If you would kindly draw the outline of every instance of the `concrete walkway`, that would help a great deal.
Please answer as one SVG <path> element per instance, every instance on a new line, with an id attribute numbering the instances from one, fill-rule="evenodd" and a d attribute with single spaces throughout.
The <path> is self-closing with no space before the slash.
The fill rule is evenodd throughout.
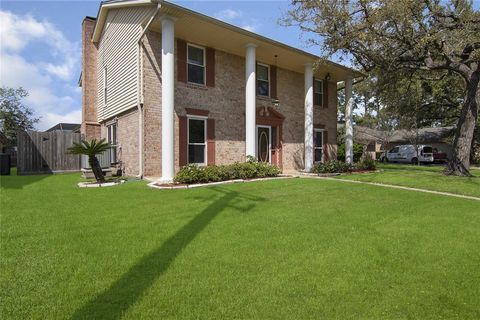
<path id="1" fill-rule="evenodd" d="M 299 177 L 304 178 L 318 179 L 325 180 L 337 181 L 350 183 L 361 184 L 376 186 L 384 187 L 388 188 L 406 190 L 420 192 L 447 196 L 471 200 L 480 201 L 480 197 L 456 194 L 453 193 L 436 191 L 409 187 L 394 185 L 380 183 L 368 182 L 358 181 L 346 179 L 337 178 L 323 177 L 307 175 L 299 175 Z"/>

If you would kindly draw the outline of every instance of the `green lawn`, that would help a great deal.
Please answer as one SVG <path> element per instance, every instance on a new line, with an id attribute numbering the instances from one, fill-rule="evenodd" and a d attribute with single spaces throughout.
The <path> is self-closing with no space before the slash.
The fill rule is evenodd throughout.
<path id="1" fill-rule="evenodd" d="M 476 201 L 380 187 L 314 179 L 289 179 L 184 190 L 157 190 L 148 188 L 144 182 L 131 182 L 113 188 L 77 189 L 78 174 L 1 178 L 1 319 L 421 319 L 480 319 L 480 204 Z"/>
<path id="2" fill-rule="evenodd" d="M 355 174 L 350 174 L 338 176 L 336 178 L 370 182 L 390 184 L 431 190 L 480 197 L 480 170 L 472 169 L 471 173 L 475 176 L 467 178 L 462 178 L 442 175 L 443 167 L 439 166 L 419 166 L 403 164 L 379 164 L 377 168 L 383 170 L 382 172 Z"/>

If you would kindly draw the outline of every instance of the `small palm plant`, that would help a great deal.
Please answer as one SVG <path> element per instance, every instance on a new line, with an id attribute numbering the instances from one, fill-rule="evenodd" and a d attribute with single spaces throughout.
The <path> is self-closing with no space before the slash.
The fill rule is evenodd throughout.
<path id="1" fill-rule="evenodd" d="M 83 139 L 80 143 L 74 142 L 72 147 L 68 149 L 71 154 L 84 155 L 88 156 L 88 161 L 97 182 L 100 183 L 104 183 L 105 181 L 104 175 L 98 159 L 96 155 L 101 153 L 109 149 L 111 147 L 107 142 L 106 144 L 105 139 L 98 140 L 94 139 L 89 142 Z"/>

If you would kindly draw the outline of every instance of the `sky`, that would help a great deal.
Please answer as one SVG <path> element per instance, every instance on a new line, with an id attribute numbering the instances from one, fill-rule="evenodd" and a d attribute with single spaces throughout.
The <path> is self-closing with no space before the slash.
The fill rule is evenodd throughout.
<path id="1" fill-rule="evenodd" d="M 60 122 L 81 123 L 81 89 L 78 85 L 81 68 L 81 23 L 85 16 L 97 16 L 100 1 L 2 1 L 0 3 L 0 85 L 10 87 L 23 87 L 30 93 L 24 102 L 41 118 L 36 127 L 40 130 L 45 130 Z M 299 30 L 294 27 L 287 28 L 279 25 L 278 20 L 288 10 L 289 1 L 198 1 L 171 1 L 178 4 L 235 25 L 296 47 L 315 53 L 315 48 L 307 48 Z"/>
<path id="2" fill-rule="evenodd" d="M 78 84 L 81 68 L 81 24 L 84 16 L 97 16 L 100 1 L 89 0 L 79 1 L 46 1 L 0 0 L 0 85 L 10 87 L 23 87 L 30 93 L 24 102 L 41 118 L 36 128 L 43 131 L 60 122 L 81 123 L 81 89 Z M 269 0 L 259 1 L 246 0 L 242 1 L 180 1 L 172 0 L 172 2 L 298 48 L 319 55 L 319 48 L 307 46 L 306 38 L 297 27 L 282 27 L 278 22 L 288 9 L 290 2 L 286 0 L 280 1 Z M 480 0 L 475 0 L 475 7 L 480 7 Z"/>

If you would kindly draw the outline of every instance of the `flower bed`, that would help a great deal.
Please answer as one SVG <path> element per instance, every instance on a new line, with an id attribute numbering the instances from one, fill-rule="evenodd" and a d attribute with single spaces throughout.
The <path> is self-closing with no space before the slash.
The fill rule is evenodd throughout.
<path id="1" fill-rule="evenodd" d="M 249 158 L 248 162 L 242 163 L 236 163 L 228 165 L 201 166 L 190 164 L 180 169 L 175 178 L 175 183 L 180 184 L 193 184 L 215 182 L 240 179 L 245 180 L 258 178 L 275 177 L 281 173 L 280 169 L 276 166 L 261 162 L 256 161 L 256 159 Z"/>
<path id="2" fill-rule="evenodd" d="M 376 170 L 376 165 L 375 161 L 370 158 L 366 158 L 361 161 L 352 165 L 347 164 L 343 162 L 335 160 L 325 161 L 327 162 L 315 164 L 312 170 L 312 173 L 320 174 L 335 173 L 342 173 L 363 172 L 372 171 Z"/>

